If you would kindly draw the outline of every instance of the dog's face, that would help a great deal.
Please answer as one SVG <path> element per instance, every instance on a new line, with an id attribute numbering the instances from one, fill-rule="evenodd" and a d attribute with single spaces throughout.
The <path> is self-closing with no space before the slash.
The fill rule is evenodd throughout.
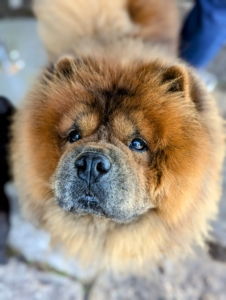
<path id="1" fill-rule="evenodd" d="M 142 129 L 136 125 L 137 119 L 132 117 L 125 104 L 123 108 L 123 102 L 128 102 L 130 97 L 126 95 L 126 91 L 117 91 L 117 96 L 113 94 L 106 100 L 104 93 L 92 97 L 89 103 L 82 104 L 79 102 L 76 112 L 72 117 L 70 126 L 65 128 L 63 136 L 66 136 L 65 151 L 58 166 L 54 183 L 55 193 L 57 201 L 64 210 L 85 214 L 89 213 L 110 218 L 115 221 L 122 222 L 126 222 L 143 213 L 154 206 L 154 202 L 150 201 L 149 187 L 146 183 L 145 168 L 149 163 L 148 150 L 148 143 L 142 135 Z M 122 105 L 123 113 L 116 109 L 118 96 Z M 65 122 L 62 120 L 61 127 Z"/>
<path id="2" fill-rule="evenodd" d="M 50 78 L 45 79 L 45 99 L 33 109 L 34 118 L 33 131 L 36 141 L 34 145 L 35 156 L 40 159 L 37 163 L 38 171 L 47 181 L 51 179 L 55 198 L 59 206 L 65 211 L 81 215 L 90 214 L 110 219 L 116 222 L 123 223 L 131 222 L 149 210 L 161 210 L 167 214 L 173 213 L 177 217 L 177 213 L 175 207 L 179 207 L 178 214 L 182 212 L 184 203 L 187 199 L 181 201 L 181 191 L 185 192 L 192 186 L 192 180 L 198 177 L 202 178 L 202 171 L 207 155 L 206 129 L 200 124 L 196 106 L 189 94 L 188 76 L 181 67 L 163 67 L 160 63 L 144 64 L 140 63 L 134 67 L 121 67 L 116 64 L 111 68 L 106 63 L 98 64 L 92 60 L 84 62 L 65 57 L 57 63 Z"/>

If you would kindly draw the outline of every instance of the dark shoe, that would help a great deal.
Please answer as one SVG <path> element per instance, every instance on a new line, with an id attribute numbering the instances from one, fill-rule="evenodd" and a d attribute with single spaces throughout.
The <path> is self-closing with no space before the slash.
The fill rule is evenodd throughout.
<path id="1" fill-rule="evenodd" d="M 9 218 L 8 213 L 1 211 L 0 212 L 0 265 L 3 264 L 5 264 L 7 262 L 6 253 L 6 246 L 7 238 L 9 230 Z M 1 198 L 0 201 L 2 200 Z"/>

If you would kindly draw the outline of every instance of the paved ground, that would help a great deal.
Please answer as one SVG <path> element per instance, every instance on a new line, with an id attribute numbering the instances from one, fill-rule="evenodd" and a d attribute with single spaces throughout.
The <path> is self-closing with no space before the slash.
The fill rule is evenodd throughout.
<path id="1" fill-rule="evenodd" d="M 80 283 L 76 282 L 69 278 L 48 272 L 41 271 L 35 268 L 30 267 L 28 264 L 21 261 L 19 259 L 11 258 L 8 264 L 4 267 L 0 266 L 0 300 L 40 300 L 38 299 L 46 300 L 58 299 L 67 300 L 83 300 L 84 291 L 82 286 Z"/>

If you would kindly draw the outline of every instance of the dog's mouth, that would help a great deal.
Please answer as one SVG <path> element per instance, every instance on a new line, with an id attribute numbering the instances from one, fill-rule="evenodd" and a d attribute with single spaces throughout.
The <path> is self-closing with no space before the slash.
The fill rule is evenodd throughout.
<path id="1" fill-rule="evenodd" d="M 106 213 L 104 209 L 100 203 L 100 201 L 96 196 L 92 195 L 89 193 L 86 194 L 77 199 L 73 206 L 70 208 L 70 212 L 74 213 L 85 214 L 93 214 L 95 215 L 104 217 L 109 218 L 108 214 Z"/>
<path id="2" fill-rule="evenodd" d="M 69 152 L 59 164 L 56 174 L 53 181 L 53 185 L 56 202 L 65 212 L 69 212 L 78 215 L 91 215 L 105 218 L 118 223 L 126 223 L 132 221 L 148 210 L 149 206 L 144 196 L 137 202 L 137 197 L 140 197 L 140 190 L 142 193 L 144 189 L 140 186 L 139 177 L 135 171 L 128 164 L 124 153 L 116 147 L 110 144 L 104 144 L 103 150 L 99 145 L 92 143 L 91 146 L 84 146 L 78 147 Z"/>
<path id="3" fill-rule="evenodd" d="M 76 204 L 70 209 L 70 212 L 75 213 L 73 214 L 85 215 L 89 214 L 97 216 L 106 218 L 118 223 L 128 223 L 132 221 L 138 217 L 139 216 L 135 214 L 129 217 L 123 217 L 117 214 L 111 214 L 107 212 L 105 208 L 101 206 L 98 199 L 94 196 L 88 195 L 87 194 L 78 199 Z"/>

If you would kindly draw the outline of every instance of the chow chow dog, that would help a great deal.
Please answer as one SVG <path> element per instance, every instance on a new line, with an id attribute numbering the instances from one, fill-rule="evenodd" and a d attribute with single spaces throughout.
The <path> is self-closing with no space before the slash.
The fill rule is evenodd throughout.
<path id="1" fill-rule="evenodd" d="M 178 25 L 175 2 L 166 0 L 38 0 L 34 2 L 34 10 L 38 19 L 40 35 L 49 54 L 49 62 L 20 106 L 14 118 L 12 152 L 13 172 L 22 207 L 26 216 L 50 232 L 53 241 L 62 245 L 71 255 L 75 255 L 86 261 L 115 267 L 138 262 L 153 261 L 163 257 L 189 252 L 196 245 L 203 245 L 209 234 L 211 220 L 215 219 L 220 192 L 222 164 L 224 150 L 222 121 L 218 114 L 216 104 L 191 68 L 177 58 Z"/>

